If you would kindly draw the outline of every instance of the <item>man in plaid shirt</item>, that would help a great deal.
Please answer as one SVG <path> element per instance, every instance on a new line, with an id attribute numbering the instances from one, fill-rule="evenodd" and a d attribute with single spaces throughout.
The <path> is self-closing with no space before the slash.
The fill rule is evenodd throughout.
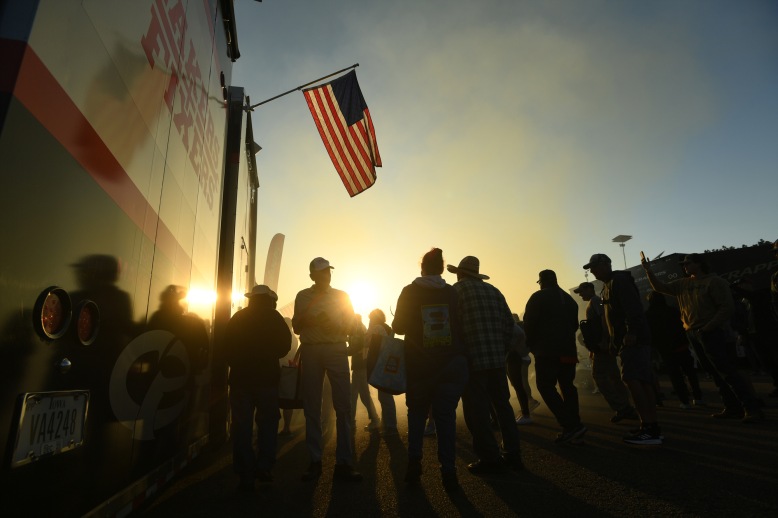
<path id="1" fill-rule="evenodd" d="M 466 351 L 471 369 L 468 385 L 462 398 L 465 421 L 473 437 L 473 448 L 479 460 L 468 465 L 469 471 L 474 474 L 502 473 L 510 469 L 517 471 L 523 468 L 520 453 L 519 437 L 510 403 L 510 395 L 505 370 L 507 353 L 511 343 L 514 324 L 511 312 L 501 292 L 490 284 L 483 282 L 490 277 L 479 273 L 480 263 L 477 257 L 467 256 L 455 267 L 448 264 L 448 271 L 457 274 L 458 281 L 453 285 L 458 294 L 460 315 L 462 320 Z M 494 408 L 503 440 L 504 457 L 501 452 L 490 423 L 490 408 Z"/>

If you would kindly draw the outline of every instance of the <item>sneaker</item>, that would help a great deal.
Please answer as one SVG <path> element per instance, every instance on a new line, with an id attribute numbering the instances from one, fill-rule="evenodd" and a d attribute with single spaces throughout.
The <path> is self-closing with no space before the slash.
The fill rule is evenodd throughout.
<path id="1" fill-rule="evenodd" d="M 424 435 L 427 436 L 431 436 L 436 435 L 436 426 L 434 420 L 428 420 L 428 421 L 424 431 Z"/>
<path id="2" fill-rule="evenodd" d="M 692 402 L 694 406 L 705 407 L 707 406 L 704 400 L 702 399 L 696 399 Z"/>
<path id="3" fill-rule="evenodd" d="M 420 479 L 422 472 L 422 465 L 420 459 L 409 459 L 404 481 L 408 487 L 418 487 L 420 484 Z"/>
<path id="4" fill-rule="evenodd" d="M 626 438 L 635 435 L 639 434 L 641 432 L 642 428 L 638 427 L 638 428 L 631 429 L 628 434 L 624 436 Z M 663 435 L 660 430 L 659 434 L 659 438 L 664 441 L 664 435 Z"/>
<path id="5" fill-rule="evenodd" d="M 587 432 L 587 428 L 583 424 L 579 424 L 574 430 L 558 434 L 555 442 L 559 444 L 582 440 L 583 435 Z"/>
<path id="6" fill-rule="evenodd" d="M 478 460 L 478 461 L 468 464 L 467 467 L 471 474 L 478 475 L 501 474 L 506 472 L 508 467 L 504 460 L 501 457 L 499 460 L 491 461 Z"/>
<path id="7" fill-rule="evenodd" d="M 441 469 L 441 478 L 443 487 L 446 492 L 451 493 L 455 493 L 461 490 L 455 471 L 445 470 Z"/>
<path id="8" fill-rule="evenodd" d="M 529 399 L 529 410 L 531 411 L 539 407 L 541 403 L 538 401 L 534 399 Z"/>
<path id="9" fill-rule="evenodd" d="M 743 419 L 745 415 L 742 410 L 731 410 L 726 408 L 720 412 L 710 415 L 716 419 Z"/>
<path id="10" fill-rule="evenodd" d="M 600 388 L 595 387 L 592 391 L 591 394 L 596 395 L 601 393 L 599 389 Z"/>
<path id="11" fill-rule="evenodd" d="M 624 437 L 624 442 L 628 444 L 637 445 L 662 445 L 663 441 L 663 437 L 660 433 L 658 429 L 651 431 L 642 427 L 636 434 L 631 434 Z"/>
<path id="12" fill-rule="evenodd" d="M 610 421 L 613 423 L 617 423 L 625 419 L 639 419 L 636 410 L 631 406 L 616 412 L 611 418 Z"/>
<path id="13" fill-rule="evenodd" d="M 686 403 L 680 403 L 679 407 L 684 410 L 687 410 L 692 408 L 692 406 L 690 404 Z"/>
<path id="14" fill-rule="evenodd" d="M 355 470 L 351 465 L 344 463 L 339 463 L 335 465 L 334 472 L 334 478 L 345 481 L 354 482 L 358 482 L 363 480 L 363 475 Z"/>
<path id="15" fill-rule="evenodd" d="M 749 424 L 762 423 L 766 420 L 764 414 L 761 410 L 746 410 L 744 416 L 741 420 L 741 422 Z"/>
<path id="16" fill-rule="evenodd" d="M 321 475 L 322 471 L 322 465 L 321 460 L 317 462 L 311 462 L 306 472 L 303 473 L 302 478 L 303 481 L 310 481 L 316 479 Z"/>
<path id="17" fill-rule="evenodd" d="M 533 422 L 532 418 L 528 415 L 522 415 L 518 417 L 517 417 L 515 423 L 516 421 L 516 425 L 528 425 L 533 423 Z"/>

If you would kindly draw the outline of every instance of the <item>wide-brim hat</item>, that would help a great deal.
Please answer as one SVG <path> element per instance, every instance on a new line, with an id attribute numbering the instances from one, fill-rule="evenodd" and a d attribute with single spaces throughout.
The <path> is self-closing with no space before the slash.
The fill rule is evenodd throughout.
<path id="1" fill-rule="evenodd" d="M 699 254 L 688 254 L 683 257 L 683 259 L 678 263 L 682 265 L 692 263 L 701 263 L 702 259 Z"/>
<path id="2" fill-rule="evenodd" d="M 245 294 L 246 297 L 249 298 L 256 296 L 267 296 L 276 302 L 279 299 L 276 293 L 266 285 L 256 285 L 250 292 Z"/>
<path id="3" fill-rule="evenodd" d="M 447 266 L 447 270 L 452 273 L 465 275 L 480 279 L 489 279 L 490 277 L 479 272 L 480 268 L 480 262 L 478 258 L 473 256 L 467 256 L 462 259 L 457 267 L 450 265 Z"/>

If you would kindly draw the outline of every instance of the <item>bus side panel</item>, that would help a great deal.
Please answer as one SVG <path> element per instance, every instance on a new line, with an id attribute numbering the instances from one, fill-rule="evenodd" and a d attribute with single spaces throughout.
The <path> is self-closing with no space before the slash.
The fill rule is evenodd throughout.
<path id="1" fill-rule="evenodd" d="M 40 0 L 28 41 L 9 39 L 2 42 L 24 47 L 17 77 L 7 98 L 0 136 L 3 177 L 0 201 L 6 223 L 0 226 L 0 292 L 0 354 L 4 359 L 0 376 L 0 439 L 5 448 L 0 483 L 15 499 L 13 509 L 24 515 L 81 515 L 204 439 L 208 430 L 211 344 L 226 124 L 221 81 L 229 83 L 231 65 L 215 3 L 199 0 L 98 1 Z M 13 467 L 10 458 L 17 443 L 21 394 L 87 390 L 90 398 L 82 447 Z M 74 311 L 87 299 L 99 307 L 99 327 L 95 340 L 86 346 L 76 333 L 74 314 L 63 336 L 52 339 L 40 332 L 36 303 L 49 286 L 60 286 L 69 296 Z M 189 292 L 187 314 L 179 314 L 179 286 Z"/>

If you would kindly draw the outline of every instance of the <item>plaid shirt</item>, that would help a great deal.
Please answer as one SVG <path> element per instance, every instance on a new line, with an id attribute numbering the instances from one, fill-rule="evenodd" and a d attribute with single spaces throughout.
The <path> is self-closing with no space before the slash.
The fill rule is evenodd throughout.
<path id="1" fill-rule="evenodd" d="M 464 277 L 453 285 L 458 294 L 460 315 L 463 325 L 466 352 L 471 362 L 472 370 L 504 369 L 507 351 L 512 341 L 514 322 L 509 308 L 502 293 L 492 285 L 471 277 Z"/>

